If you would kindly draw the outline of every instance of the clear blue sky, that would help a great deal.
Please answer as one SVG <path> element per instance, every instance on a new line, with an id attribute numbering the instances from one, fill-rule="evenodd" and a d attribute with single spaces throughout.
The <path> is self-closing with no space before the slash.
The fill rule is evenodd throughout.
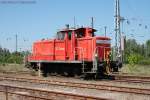
<path id="1" fill-rule="evenodd" d="M 58 29 L 64 28 L 65 24 L 69 24 L 73 27 L 73 23 L 74 15 L 76 18 L 76 24 L 79 26 L 90 26 L 90 19 L 93 15 L 94 19 L 94 26 L 98 31 L 96 34 L 100 36 L 105 34 L 104 33 L 104 26 L 107 26 L 107 33 L 112 39 L 112 45 L 114 42 L 114 3 L 115 0 L 27 0 L 30 1 L 36 1 L 33 3 L 2 3 L 1 1 L 12 1 L 10 0 L 0 0 L 0 44 L 1 46 L 9 49 L 12 51 L 16 50 L 15 49 L 15 34 L 18 34 L 18 49 L 25 50 L 31 50 L 31 46 L 34 41 L 44 38 L 52 38 L 56 35 L 55 34 Z M 150 0 L 120 0 L 121 12 L 121 16 L 125 17 L 130 23 L 128 25 L 126 20 L 123 25 L 123 30 L 127 36 L 127 38 L 136 38 L 139 43 L 143 43 L 147 40 L 150 39 L 150 12 L 149 14 L 150 6 Z M 17 0 L 11 0 L 14 1 L 19 1 Z M 21 0 L 24 1 L 28 1 L 26 0 Z"/>

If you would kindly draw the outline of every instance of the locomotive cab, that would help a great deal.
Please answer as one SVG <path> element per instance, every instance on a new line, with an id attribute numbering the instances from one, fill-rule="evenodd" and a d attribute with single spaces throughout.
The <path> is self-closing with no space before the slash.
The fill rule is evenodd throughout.
<path id="1" fill-rule="evenodd" d="M 57 31 L 56 38 L 56 39 L 61 40 L 65 40 L 67 38 L 70 40 L 74 38 L 81 38 L 92 37 L 96 36 L 94 34 L 95 31 L 96 33 L 96 30 L 91 28 L 86 27 L 86 28 L 71 29 L 67 28 L 68 29 L 64 29 L 58 32 Z M 72 36 L 72 35 L 76 35 L 73 37 Z M 73 33 L 74 31 L 74 34 Z"/>
<path id="2" fill-rule="evenodd" d="M 85 28 L 80 28 L 76 30 L 77 38 L 83 38 L 90 37 L 94 37 L 94 32 L 96 32 L 96 30 L 91 28 L 87 28 L 89 27 Z"/>

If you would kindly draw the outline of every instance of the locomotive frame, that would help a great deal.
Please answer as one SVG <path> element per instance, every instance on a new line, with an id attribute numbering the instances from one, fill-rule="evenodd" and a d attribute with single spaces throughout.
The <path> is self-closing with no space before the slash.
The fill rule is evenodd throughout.
<path id="1" fill-rule="evenodd" d="M 42 40 L 34 42 L 32 54 L 28 56 L 27 62 L 30 63 L 31 67 L 34 69 L 39 70 L 39 75 L 40 73 L 41 69 L 46 77 L 48 73 L 49 73 L 73 76 L 76 75 L 94 76 L 95 78 L 100 77 L 104 75 L 108 75 L 110 72 L 114 71 L 118 71 L 119 66 L 117 61 L 113 61 L 110 59 L 111 51 L 111 45 L 110 38 L 106 37 L 98 36 L 100 37 L 95 36 L 94 32 L 96 31 L 95 29 L 88 27 L 83 27 L 75 29 L 74 29 L 67 27 L 68 28 L 58 31 L 55 39 Z"/>

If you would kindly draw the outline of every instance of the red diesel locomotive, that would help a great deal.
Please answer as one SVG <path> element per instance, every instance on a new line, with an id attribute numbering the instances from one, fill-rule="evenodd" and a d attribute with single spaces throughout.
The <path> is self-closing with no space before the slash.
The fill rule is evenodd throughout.
<path id="1" fill-rule="evenodd" d="M 89 27 L 85 27 L 74 29 L 67 27 L 67 28 L 62 30 L 58 32 L 55 39 L 51 39 L 36 41 L 33 45 L 33 47 L 32 54 L 28 56 L 28 61 L 30 64 L 32 68 L 36 69 L 40 68 L 43 71 L 44 75 L 51 74 L 72 75 L 70 76 L 79 75 L 93 75 L 94 77 L 98 77 L 105 74 L 108 74 L 118 68 L 117 64 L 114 63 L 116 62 L 112 62 L 110 58 L 111 54 L 111 39 L 107 37 L 99 37 L 95 36 L 94 32 L 97 31 L 94 29 Z"/>

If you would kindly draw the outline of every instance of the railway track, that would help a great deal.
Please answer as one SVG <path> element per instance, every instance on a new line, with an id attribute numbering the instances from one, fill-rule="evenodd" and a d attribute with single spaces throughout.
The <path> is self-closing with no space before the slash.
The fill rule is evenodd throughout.
<path id="1" fill-rule="evenodd" d="M 147 84 L 145 83 L 150 84 L 150 76 L 142 76 L 128 75 L 127 73 L 123 74 L 120 75 L 115 73 L 115 74 L 110 75 L 113 76 L 113 81 L 117 82 L 121 82 L 136 83 L 142 83 Z M 26 74 L 29 75 L 33 72 L 25 71 L 16 72 L 14 71 L 1 71 L 1 73 L 6 74 L 13 74 L 17 75 L 22 74 L 20 75 L 24 74 L 22 75 Z"/>
<path id="2" fill-rule="evenodd" d="M 13 97 L 13 100 L 109 100 L 111 99 L 106 99 L 98 97 L 94 97 L 90 96 L 80 95 L 69 93 L 57 92 L 44 90 L 29 88 L 22 87 L 16 86 L 4 85 L 0 85 L 0 92 L 4 93 L 5 95 L 4 97 L 3 95 L 3 99 L 6 100 L 12 100 Z M 2 96 L 0 97 L 2 98 Z"/>
<path id="3" fill-rule="evenodd" d="M 120 75 L 115 73 L 115 74 L 110 75 L 114 78 L 111 80 L 107 79 L 107 81 L 113 82 L 117 82 L 122 83 L 122 82 L 127 83 L 133 83 L 146 84 L 150 84 L 150 77 L 148 76 L 138 76 L 132 75 L 122 74 Z M 17 75 L 31 75 L 32 73 L 33 72 L 23 71 L 19 72 L 9 71 L 10 72 L 6 71 L 2 71 L 4 72 L 0 72 L 7 75 L 12 75 L 10 74 Z M 103 81 L 105 81 L 104 79 Z"/>
<path id="4" fill-rule="evenodd" d="M 17 82 L 15 81 L 24 82 L 36 83 L 43 84 L 53 85 L 64 86 L 68 87 L 83 88 L 92 89 L 99 90 L 103 90 L 116 92 L 131 93 L 145 95 L 150 95 L 150 89 L 145 89 L 137 88 L 117 86 L 106 85 L 94 84 L 80 83 L 74 82 L 58 81 L 52 80 L 38 79 L 26 78 L 10 77 L 4 77 L 4 76 L 2 77 L 1 75 L 0 80 L 14 81 Z"/>
<path id="5" fill-rule="evenodd" d="M 123 75 L 115 74 L 110 75 L 113 76 L 113 80 L 111 81 L 118 82 L 122 82 L 133 83 L 137 83 L 150 84 L 150 76 L 137 76 L 133 75 L 121 74 Z M 18 75 L 20 74 L 23 75 L 21 74 L 25 75 L 23 74 L 31 75 L 32 72 L 24 71 L 19 72 L 9 71 L 5 71 L 1 72 L 1 73 L 9 75 L 7 74 L 13 74 Z"/>
<path id="6" fill-rule="evenodd" d="M 141 76 L 127 75 L 114 75 L 114 78 L 116 82 L 122 82 L 135 83 L 140 83 L 147 84 L 145 83 L 150 84 L 150 77 L 148 76 Z"/>

